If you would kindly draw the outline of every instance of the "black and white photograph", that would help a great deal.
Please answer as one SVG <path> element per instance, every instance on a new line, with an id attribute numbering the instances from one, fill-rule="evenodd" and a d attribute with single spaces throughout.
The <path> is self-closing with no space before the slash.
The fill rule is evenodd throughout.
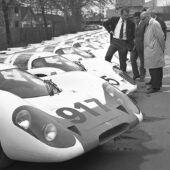
<path id="1" fill-rule="evenodd" d="M 0 170 L 124 170 L 170 170 L 170 165 L 170 0 L 0 0 Z"/>

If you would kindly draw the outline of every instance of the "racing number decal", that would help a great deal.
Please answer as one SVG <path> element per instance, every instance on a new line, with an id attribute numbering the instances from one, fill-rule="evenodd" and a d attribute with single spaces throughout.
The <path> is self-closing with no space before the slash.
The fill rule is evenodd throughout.
<path id="1" fill-rule="evenodd" d="M 120 85 L 120 83 L 116 80 L 111 78 L 107 78 L 107 76 L 104 76 L 100 77 L 107 81 L 112 85 Z"/>
<path id="2" fill-rule="evenodd" d="M 71 122 L 76 123 L 82 123 L 86 121 L 86 117 L 80 112 L 72 108 L 66 107 L 64 107 L 59 109 L 55 112 L 60 116 L 63 117 L 63 118 L 71 120 Z M 66 114 L 68 112 L 71 114 Z"/>
<path id="3" fill-rule="evenodd" d="M 66 107 L 60 108 L 56 111 L 57 115 L 58 115 L 63 118 L 66 119 L 71 120 L 71 122 L 76 123 L 82 123 L 86 121 L 87 120 L 85 115 L 77 110 L 76 109 L 81 109 L 82 109 L 86 111 L 92 115 L 98 117 L 96 116 L 100 116 L 100 114 L 92 109 L 79 102 L 78 102 L 74 104 L 74 109 L 72 108 Z M 95 103 L 106 112 L 109 112 L 110 110 L 110 109 L 103 105 L 101 102 L 94 98 L 90 99 L 84 101 L 87 103 L 95 102 L 93 103 Z"/>
<path id="4" fill-rule="evenodd" d="M 101 102 L 94 98 L 90 99 L 84 101 L 87 103 L 94 102 L 106 112 L 109 112 L 110 110 L 110 109 L 103 105 Z"/>

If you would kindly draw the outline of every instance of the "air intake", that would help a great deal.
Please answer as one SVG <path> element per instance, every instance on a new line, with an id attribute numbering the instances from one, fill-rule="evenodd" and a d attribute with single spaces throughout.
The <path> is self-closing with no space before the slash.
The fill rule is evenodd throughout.
<path id="1" fill-rule="evenodd" d="M 118 136 L 129 129 L 129 124 L 127 123 L 123 123 L 119 125 L 114 127 L 111 129 L 103 133 L 99 136 L 99 141 L 101 145 L 114 138 Z"/>

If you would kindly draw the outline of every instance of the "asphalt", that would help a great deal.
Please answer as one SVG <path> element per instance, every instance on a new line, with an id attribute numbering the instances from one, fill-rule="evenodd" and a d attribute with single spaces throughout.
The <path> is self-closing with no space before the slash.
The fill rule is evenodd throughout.
<path id="1" fill-rule="evenodd" d="M 62 163 L 52 163 L 48 164 L 38 163 L 14 162 L 16 163 L 7 170 L 31 170 L 35 169 L 48 170 L 108 170 L 169 170 L 170 168 L 170 47 L 170 33 L 168 33 L 165 56 L 166 62 L 166 66 L 164 69 L 164 73 L 163 86 L 160 92 L 152 94 L 146 94 L 146 87 L 145 83 L 138 82 L 137 80 L 138 88 L 137 92 L 135 92 L 133 97 L 136 102 L 144 115 L 144 121 L 134 129 L 122 135 L 114 141 L 113 140 L 102 146 L 88 153 L 73 160 Z M 146 82 L 149 78 L 149 75 L 146 76 Z"/>

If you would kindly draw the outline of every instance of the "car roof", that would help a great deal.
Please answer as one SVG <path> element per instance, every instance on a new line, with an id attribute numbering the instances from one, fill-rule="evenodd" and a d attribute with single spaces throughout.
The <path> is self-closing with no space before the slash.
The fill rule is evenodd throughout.
<path id="1" fill-rule="evenodd" d="M 12 65 L 2 64 L 0 62 L 0 71 L 10 69 L 17 68 L 17 67 Z"/>
<path id="2" fill-rule="evenodd" d="M 30 55 L 31 54 L 32 55 L 29 60 L 31 59 L 34 60 L 38 58 L 44 58 L 49 57 L 58 56 L 62 58 L 62 57 L 57 54 L 53 54 L 48 52 L 25 52 L 17 54 L 17 58 L 19 55 Z"/>
<path id="3" fill-rule="evenodd" d="M 45 52 L 31 51 L 24 51 L 20 53 L 17 53 L 18 56 L 22 54 L 26 54 L 39 55 L 45 56 L 54 55 L 49 52 Z"/>

